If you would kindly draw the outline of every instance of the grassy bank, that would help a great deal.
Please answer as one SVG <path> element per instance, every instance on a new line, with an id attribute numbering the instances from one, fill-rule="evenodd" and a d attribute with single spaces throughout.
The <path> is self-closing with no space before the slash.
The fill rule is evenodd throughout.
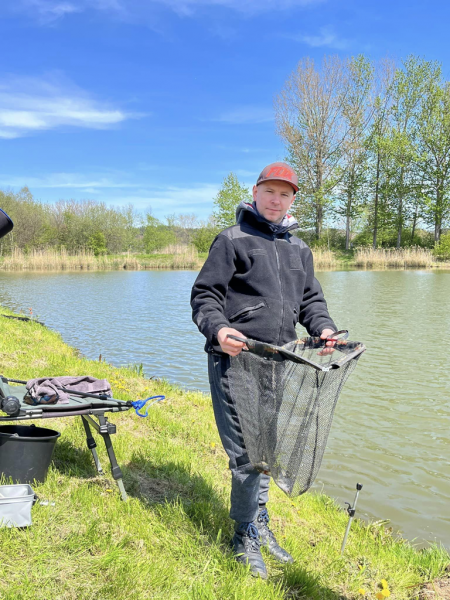
<path id="1" fill-rule="evenodd" d="M 110 417 L 119 429 L 113 440 L 130 500 L 124 504 L 109 473 L 104 478 L 97 477 L 79 417 L 35 422 L 39 425 L 62 431 L 46 483 L 34 487 L 40 498 L 55 502 L 55 506 L 34 506 L 32 527 L 26 530 L 0 529 L 0 598 L 9 600 L 88 599 L 104 600 L 179 599 L 264 600 L 305 598 L 338 600 L 362 598 L 383 600 L 381 580 L 386 580 L 392 599 L 416 598 L 422 585 L 442 576 L 450 560 L 446 552 L 435 547 L 420 551 L 396 536 L 381 522 L 366 524 L 358 520 L 353 523 L 344 557 L 339 552 L 348 516 L 326 495 L 310 494 L 291 500 L 274 487 L 271 492 L 272 528 L 297 562 L 285 568 L 268 559 L 269 581 L 254 580 L 233 559 L 228 548 L 233 526 L 228 518 L 229 476 L 226 459 L 216 432 L 209 398 L 199 393 L 187 392 L 160 381 L 144 379 L 133 369 L 120 369 L 81 357 L 56 334 L 33 322 L 21 322 L 0 317 L 0 372 L 9 377 L 26 379 L 42 375 L 90 374 L 111 380 L 115 397 L 130 399 L 163 393 L 167 401 L 152 407 L 148 418 L 143 420 L 130 412 Z M 104 447 L 97 446 L 104 466 L 108 464 Z"/>

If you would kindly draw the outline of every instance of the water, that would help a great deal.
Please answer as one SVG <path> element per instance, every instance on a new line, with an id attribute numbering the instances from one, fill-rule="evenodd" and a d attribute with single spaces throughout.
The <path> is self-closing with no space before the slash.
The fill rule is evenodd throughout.
<path id="1" fill-rule="evenodd" d="M 315 486 L 342 501 L 353 501 L 356 481 L 364 484 L 358 504 L 358 514 L 378 519 L 388 519 L 410 539 L 436 541 L 450 547 L 450 417 L 447 348 L 450 338 L 450 315 L 447 307 L 450 294 L 450 273 L 422 271 L 338 271 L 319 273 L 331 314 L 339 328 L 350 329 L 351 339 L 363 341 L 368 349 L 350 378 L 339 400 L 326 454 Z M 26 315 L 30 306 L 35 316 L 60 332 L 65 340 L 90 358 L 96 359 L 100 356 L 115 365 L 142 364 L 147 376 L 164 377 L 186 388 L 208 391 L 204 340 L 191 322 L 189 295 L 196 271 L 141 271 L 52 274 L 0 273 L 0 303 Z"/>

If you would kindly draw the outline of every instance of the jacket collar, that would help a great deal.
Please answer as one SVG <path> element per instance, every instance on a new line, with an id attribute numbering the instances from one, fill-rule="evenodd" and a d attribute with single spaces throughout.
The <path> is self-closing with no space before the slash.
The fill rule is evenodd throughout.
<path id="1" fill-rule="evenodd" d="M 293 216 L 287 213 L 280 224 L 273 223 L 264 218 L 258 211 L 254 202 L 252 203 L 242 201 L 238 206 L 236 210 L 236 223 L 246 222 L 259 229 L 268 233 L 278 235 L 282 235 L 287 232 L 298 228 L 298 222 Z"/>

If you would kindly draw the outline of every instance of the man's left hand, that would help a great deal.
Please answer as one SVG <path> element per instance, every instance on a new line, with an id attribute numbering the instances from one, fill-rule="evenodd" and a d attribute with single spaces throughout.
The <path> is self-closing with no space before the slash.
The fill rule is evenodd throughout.
<path id="1" fill-rule="evenodd" d="M 335 339 L 330 341 L 326 342 L 325 348 L 322 349 L 318 354 L 322 356 L 330 354 L 334 352 L 334 347 L 336 343 Z M 335 331 L 328 328 L 323 330 L 320 336 L 321 339 L 325 339 L 335 333 Z"/>

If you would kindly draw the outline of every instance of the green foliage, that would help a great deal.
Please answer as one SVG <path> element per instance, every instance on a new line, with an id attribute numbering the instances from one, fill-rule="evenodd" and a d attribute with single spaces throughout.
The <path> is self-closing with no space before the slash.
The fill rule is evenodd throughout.
<path id="1" fill-rule="evenodd" d="M 150 215 L 147 215 L 147 225 L 145 228 L 143 236 L 143 242 L 147 253 L 151 253 L 161 249 L 171 244 L 175 244 L 177 242 L 177 238 L 172 228 L 167 225 L 163 225 L 154 217 Z"/>
<path id="2" fill-rule="evenodd" d="M 219 231 L 217 227 L 208 226 L 204 226 L 196 230 L 192 237 L 192 242 L 196 248 L 198 252 L 208 252 L 210 247 L 212 243 Z"/>
<path id="3" fill-rule="evenodd" d="M 221 188 L 214 200 L 214 219 L 218 227 L 222 230 L 235 224 L 236 220 L 235 212 L 238 205 L 241 201 L 252 202 L 252 196 L 249 189 L 240 184 L 235 174 L 231 172 L 224 180 Z"/>
<path id="4" fill-rule="evenodd" d="M 104 233 L 100 232 L 96 232 L 89 238 L 87 247 L 92 250 L 95 256 L 103 255 L 107 253 L 106 240 Z"/>
<path id="5" fill-rule="evenodd" d="M 439 260 L 450 260 L 450 232 L 449 232 L 441 236 L 439 243 L 435 245 L 434 249 L 432 251 L 433 255 Z"/>

